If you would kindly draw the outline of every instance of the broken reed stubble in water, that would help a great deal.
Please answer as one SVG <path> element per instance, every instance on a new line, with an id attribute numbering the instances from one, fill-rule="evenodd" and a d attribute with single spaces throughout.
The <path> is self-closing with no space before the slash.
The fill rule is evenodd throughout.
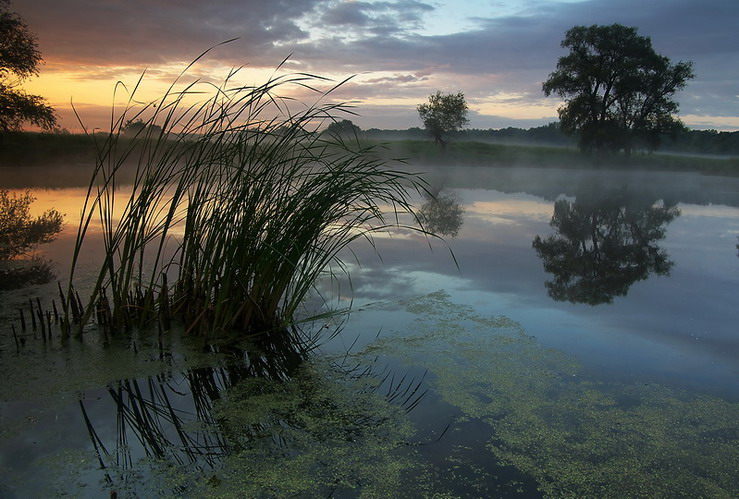
<path id="1" fill-rule="evenodd" d="M 99 220 L 106 252 L 89 300 L 76 321 L 83 326 L 96 313 L 98 322 L 112 328 L 136 326 L 156 319 L 184 321 L 185 329 L 203 334 L 236 330 L 249 333 L 280 328 L 291 323 L 300 304 L 323 273 L 345 269 L 337 255 L 345 246 L 362 237 L 372 242 L 372 233 L 398 224 L 401 212 L 413 215 L 412 229 L 423 233 L 409 203 L 407 188 L 423 189 L 421 180 L 410 174 L 388 168 L 357 142 L 317 131 L 319 125 L 346 109 L 344 105 L 319 102 L 344 82 L 319 95 L 316 104 L 307 106 L 279 96 L 276 90 L 288 87 L 313 90 L 313 86 L 328 80 L 303 73 L 275 76 L 257 88 L 235 84 L 236 70 L 219 86 L 195 82 L 175 91 L 180 78 L 160 100 L 136 111 L 134 97 L 141 81 L 131 93 L 129 104 L 111 126 L 113 132 L 98 141 L 98 158 L 81 217 L 70 277 L 70 294 L 82 248 L 92 226 Z M 127 162 L 134 162 L 135 172 L 130 196 L 121 200 L 118 179 Z M 133 137 L 125 137 L 125 124 L 149 116 Z M 186 103 L 205 88 L 211 96 L 197 104 Z M 392 218 L 387 221 L 381 205 L 392 206 Z M 123 205 L 120 220 L 113 215 Z"/>

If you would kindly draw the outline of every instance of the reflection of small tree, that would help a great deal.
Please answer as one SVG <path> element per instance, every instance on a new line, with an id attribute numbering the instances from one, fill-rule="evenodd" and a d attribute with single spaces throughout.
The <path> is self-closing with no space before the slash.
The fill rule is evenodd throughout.
<path id="1" fill-rule="evenodd" d="M 554 280 L 545 283 L 550 296 L 556 300 L 594 305 L 613 302 L 613 296 L 625 296 L 633 282 L 646 279 L 652 271 L 659 275 L 667 275 L 673 265 L 665 251 L 660 249 L 655 243 L 665 237 L 666 226 L 680 213 L 677 207 L 657 204 L 650 200 L 636 200 L 624 191 L 604 194 L 596 189 L 579 195 L 574 202 L 564 199 L 555 202 L 553 218 L 549 224 L 556 229 L 557 233 L 544 239 L 537 235 L 532 244 L 544 264 L 544 269 L 554 275 Z"/>
<path id="2" fill-rule="evenodd" d="M 463 222 L 463 216 L 464 210 L 459 204 L 457 197 L 450 193 L 437 192 L 424 194 L 427 201 L 421 208 L 419 214 L 426 230 L 438 235 L 456 237 L 458 234 Z"/>
<path id="3" fill-rule="evenodd" d="M 0 265 L 0 273 L 3 277 L 0 289 L 14 287 L 18 285 L 44 282 L 51 276 L 50 265 L 37 258 L 30 259 L 31 263 L 24 265 L 18 261 L 19 257 L 25 255 L 37 245 L 53 241 L 62 229 L 63 217 L 59 212 L 53 209 L 47 211 L 35 219 L 31 217 L 29 208 L 34 199 L 27 191 L 24 195 L 12 196 L 5 190 L 0 190 Z"/>

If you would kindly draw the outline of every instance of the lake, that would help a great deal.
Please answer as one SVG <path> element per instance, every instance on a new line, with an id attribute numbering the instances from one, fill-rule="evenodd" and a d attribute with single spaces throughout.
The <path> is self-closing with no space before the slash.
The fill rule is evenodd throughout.
<path id="1" fill-rule="evenodd" d="M 17 310 L 38 297 L 45 308 L 58 295 L 55 282 L 2 294 L 0 341 L 0 495 L 5 498 L 63 494 L 95 498 L 115 490 L 118 496 L 312 496 L 561 497 L 736 497 L 739 493 L 739 326 L 739 179 L 682 173 L 459 167 L 429 169 L 425 176 L 437 200 L 416 198 L 427 226 L 444 236 L 442 240 L 399 229 L 354 246 L 343 258 L 352 279 L 340 275 L 321 283 L 305 309 L 320 310 L 319 292 L 333 309 L 351 309 L 302 326 L 294 338 L 212 343 L 167 332 L 107 335 L 88 327 L 81 339 L 20 329 Z M 56 189 L 45 189 L 42 180 L 27 184 L 37 198 L 34 211 L 54 207 L 66 215 L 68 226 L 56 241 L 39 247 L 38 254 L 52 260 L 63 282 L 85 189 L 56 181 Z M 83 257 L 95 260 L 94 244 Z"/>

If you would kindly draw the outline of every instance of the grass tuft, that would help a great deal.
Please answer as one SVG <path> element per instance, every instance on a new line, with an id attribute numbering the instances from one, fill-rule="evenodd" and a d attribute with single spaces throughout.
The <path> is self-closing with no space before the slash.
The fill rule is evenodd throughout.
<path id="1" fill-rule="evenodd" d="M 401 215 L 411 213 L 412 229 L 423 232 L 409 202 L 408 189 L 424 190 L 421 180 L 412 175 L 389 167 L 358 141 L 318 132 L 323 123 L 348 110 L 345 105 L 331 103 L 325 98 L 343 82 L 322 93 L 314 89 L 328 80 L 304 73 L 275 75 L 261 86 L 237 85 L 235 70 L 219 86 L 197 81 L 178 90 L 187 68 L 161 99 L 146 106 L 136 106 L 136 95 L 144 75 L 130 93 L 129 105 L 112 118 L 111 134 L 97 134 L 97 160 L 78 230 L 68 296 L 75 296 L 71 288 L 86 239 L 97 225 L 103 234 L 105 255 L 89 300 L 77 319 L 83 325 L 94 315 L 112 328 L 136 326 L 158 318 L 181 320 L 187 329 L 204 335 L 234 330 L 250 333 L 285 327 L 293 321 L 299 306 L 321 275 L 345 268 L 338 257 L 340 251 L 359 238 L 371 241 L 373 232 L 400 225 Z M 283 90 L 296 88 L 316 94 L 315 103 L 308 105 L 283 97 Z M 132 162 L 135 169 L 130 196 L 121 195 L 118 179 Z M 144 123 L 133 137 L 124 133 L 126 124 L 141 119 Z M 193 95 L 201 99 L 191 104 Z M 389 205 L 391 216 L 383 212 Z"/>

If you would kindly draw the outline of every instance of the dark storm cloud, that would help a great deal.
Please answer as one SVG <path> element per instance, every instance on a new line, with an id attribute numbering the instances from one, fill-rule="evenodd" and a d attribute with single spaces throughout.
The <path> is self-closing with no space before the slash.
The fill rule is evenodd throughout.
<path id="1" fill-rule="evenodd" d="M 337 26 L 344 26 L 348 25 L 355 26 L 363 26 L 368 22 L 370 18 L 366 11 L 371 4 L 363 2 L 353 2 L 351 3 L 340 3 L 327 10 L 322 19 L 325 24 Z"/>
<path id="2" fill-rule="evenodd" d="M 31 0 L 11 4 L 38 33 L 45 58 L 60 57 L 90 62 L 140 63 L 191 57 L 195 53 L 228 38 L 241 37 L 239 48 L 245 58 L 272 56 L 276 45 L 284 55 L 293 51 L 313 57 L 306 64 L 332 67 L 363 65 L 370 71 L 402 67 L 409 71 L 444 65 L 448 71 L 472 74 L 539 68 L 544 75 L 553 70 L 557 57 L 563 53 L 559 44 L 566 30 L 575 25 L 620 23 L 639 27 L 641 34 L 651 36 L 657 50 L 674 59 L 696 59 L 699 67 L 728 70 L 727 66 L 716 67 L 719 63 L 737 60 L 736 26 L 739 21 L 739 4 L 734 0 L 658 0 L 647 2 L 640 0 L 593 0 L 571 4 L 541 3 L 520 15 L 490 19 L 477 18 L 475 29 L 443 36 L 422 36 L 415 33 L 425 14 L 434 9 L 431 5 L 413 0 L 394 2 L 341 2 L 322 0 L 222 0 L 211 2 L 196 0 L 133 0 L 126 2 L 90 2 L 86 0 Z M 321 39 L 309 38 L 300 20 L 311 26 L 325 28 Z M 363 30 L 363 37 L 347 37 L 354 30 Z"/>
<path id="3" fill-rule="evenodd" d="M 559 45 L 567 29 L 575 25 L 619 23 L 638 27 L 640 34 L 650 36 L 656 51 L 674 60 L 693 61 L 697 78 L 678 96 L 683 114 L 739 117 L 737 90 L 739 3 L 735 0 L 618 0 L 588 0 L 577 3 L 536 2 L 515 16 L 472 19 L 473 27 L 461 32 L 443 35 L 422 34 L 423 17 L 434 9 L 431 4 L 415 0 L 342 2 L 335 0 L 219 0 L 207 3 L 200 0 L 133 0 L 126 2 L 91 2 L 87 0 L 16 0 L 10 7 L 19 12 L 38 35 L 42 52 L 50 67 L 59 61 L 91 67 L 150 65 L 188 61 L 208 47 L 235 36 L 241 39 L 212 53 L 209 57 L 229 65 L 273 66 L 291 53 L 296 67 L 321 73 L 343 74 L 385 71 L 401 74 L 423 74 L 456 82 L 469 98 L 482 98 L 502 92 L 517 93 L 533 100 L 542 98 L 541 85 L 565 51 Z M 381 84 L 390 97 L 404 85 L 389 81 Z M 418 84 L 419 96 L 427 95 L 429 88 Z"/>
<path id="4" fill-rule="evenodd" d="M 730 69 L 721 62 L 737 61 L 739 54 L 736 29 L 739 22 L 739 4 L 734 0 L 708 0 L 700 3 L 689 0 L 658 0 L 650 2 L 639 0 L 594 0 L 573 4 L 550 4 L 522 15 L 491 19 L 477 19 L 477 28 L 445 36 L 428 37 L 416 36 L 401 40 L 361 40 L 353 44 L 367 52 L 374 52 L 379 60 L 387 60 L 390 55 L 423 65 L 445 63 L 450 70 L 474 73 L 518 69 L 541 69 L 548 72 L 554 69 L 557 58 L 564 53 L 560 43 L 567 29 L 575 25 L 608 24 L 617 23 L 638 27 L 640 34 L 650 36 L 657 51 L 675 60 L 696 60 L 699 66 L 706 65 L 707 69 L 724 71 Z"/>
<path id="5" fill-rule="evenodd" d="M 329 7 L 322 16 L 321 21 L 327 25 L 342 26 L 354 26 L 377 31 L 382 26 L 396 26 L 392 31 L 401 31 L 403 25 L 409 24 L 418 25 L 422 19 L 422 14 L 435 10 L 432 6 L 421 2 L 410 0 L 403 0 L 396 2 L 339 2 Z"/>
<path id="6" fill-rule="evenodd" d="M 198 0 L 135 0 L 116 2 L 91 2 L 87 0 L 34 0 L 30 2 L 14 2 L 10 7 L 21 14 L 37 35 L 44 58 L 50 61 L 56 59 L 82 64 L 117 65 L 146 64 L 189 60 L 205 49 L 229 38 L 240 37 L 240 43 L 221 53 L 233 56 L 237 46 L 243 58 L 253 59 L 268 51 L 276 44 L 292 43 L 308 36 L 295 21 L 312 10 L 320 0 L 278 0 L 262 1 L 220 0 L 209 2 Z"/>

